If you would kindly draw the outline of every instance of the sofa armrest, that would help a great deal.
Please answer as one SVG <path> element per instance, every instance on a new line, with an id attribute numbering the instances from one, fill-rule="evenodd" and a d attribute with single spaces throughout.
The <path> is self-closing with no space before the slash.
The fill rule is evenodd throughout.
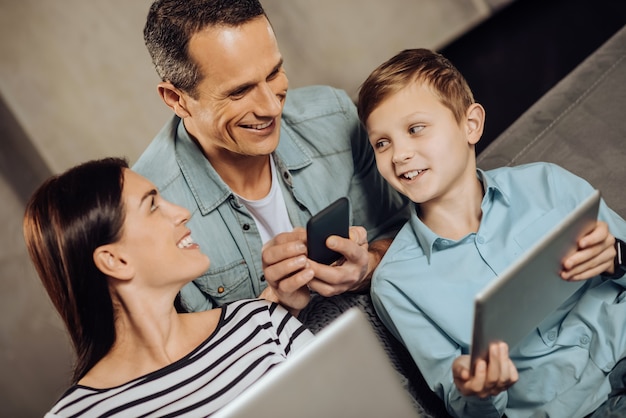
<path id="1" fill-rule="evenodd" d="M 623 217 L 626 217 L 626 86 L 626 25 L 533 105 L 516 121 L 477 156 L 478 166 L 484 169 L 541 161 L 553 162 L 586 179 L 601 192 L 608 205 Z M 487 108 L 487 124 L 489 112 Z"/>

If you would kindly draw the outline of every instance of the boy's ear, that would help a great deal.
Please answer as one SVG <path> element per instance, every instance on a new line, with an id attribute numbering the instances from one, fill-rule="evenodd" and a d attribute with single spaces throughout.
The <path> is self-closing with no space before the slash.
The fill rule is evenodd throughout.
<path id="1" fill-rule="evenodd" d="M 110 244 L 97 247 L 93 254 L 94 262 L 98 269 L 108 276 L 122 280 L 130 280 L 134 275 L 134 270 L 119 250 L 113 245 L 113 244 Z"/>
<path id="2" fill-rule="evenodd" d="M 159 95 L 168 107 L 172 109 L 176 115 L 183 119 L 190 115 L 187 106 L 187 96 L 170 82 L 160 82 L 157 87 Z"/>
<path id="3" fill-rule="evenodd" d="M 467 138 L 469 143 L 474 146 L 480 139 L 484 130 L 485 112 L 484 108 L 478 103 L 473 103 L 468 109 L 466 115 Z"/>

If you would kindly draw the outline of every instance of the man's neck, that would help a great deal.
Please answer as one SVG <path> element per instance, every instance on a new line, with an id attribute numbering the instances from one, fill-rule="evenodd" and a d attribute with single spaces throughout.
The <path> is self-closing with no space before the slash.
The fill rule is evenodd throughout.
<path id="1" fill-rule="evenodd" d="M 218 157 L 208 158 L 211 164 L 222 179 L 231 189 L 234 193 L 249 200 L 258 200 L 263 198 L 269 193 L 271 186 L 271 182 L 270 155 L 260 156 L 250 156 L 236 155 L 231 153 L 227 156 L 222 154 Z"/>

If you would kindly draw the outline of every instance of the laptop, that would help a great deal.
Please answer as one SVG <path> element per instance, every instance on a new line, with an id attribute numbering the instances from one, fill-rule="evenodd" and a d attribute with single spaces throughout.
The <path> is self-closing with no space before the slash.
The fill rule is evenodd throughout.
<path id="1" fill-rule="evenodd" d="M 475 298 L 475 307 L 471 355 L 472 370 L 477 358 L 487 359 L 488 347 L 491 342 L 505 341 L 511 350 L 547 317 L 579 289 L 586 281 L 567 282 L 560 278 L 559 274 L 561 270 L 563 258 L 575 251 L 577 239 L 593 229 L 597 220 L 600 197 L 600 192 L 596 190 L 519 259 L 500 276 L 483 289 Z"/>
<path id="2" fill-rule="evenodd" d="M 211 416 L 220 418 L 281 417 L 317 418 L 322 417 L 420 417 L 410 397 L 400 382 L 400 378 L 390 362 L 371 326 L 363 313 L 356 307 L 348 310 L 320 331 L 310 343 L 284 362 L 276 366 L 231 402 Z"/>

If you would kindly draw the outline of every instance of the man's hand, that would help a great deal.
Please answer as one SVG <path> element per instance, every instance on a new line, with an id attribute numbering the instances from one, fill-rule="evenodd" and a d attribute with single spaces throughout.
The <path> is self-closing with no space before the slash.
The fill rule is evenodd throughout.
<path id="1" fill-rule="evenodd" d="M 362 290 L 370 283 L 366 280 L 372 264 L 371 260 L 372 256 L 368 251 L 367 232 L 362 226 L 352 226 L 349 231 L 349 239 L 334 235 L 327 238 L 326 246 L 344 256 L 330 266 L 307 260 L 314 272 L 314 278 L 308 283 L 308 287 L 322 295 L 328 297 L 349 291 Z"/>
<path id="2" fill-rule="evenodd" d="M 282 233 L 265 243 L 262 249 L 262 264 L 266 280 L 272 293 L 262 292 L 269 298 L 280 303 L 289 309 L 294 316 L 310 302 L 310 292 L 307 286 L 314 276 L 315 272 L 310 266 L 310 262 L 306 256 L 307 252 L 306 241 L 306 231 L 302 228 L 296 228 L 291 232 Z"/>
<path id="3" fill-rule="evenodd" d="M 566 258 L 563 262 L 563 269 L 561 273 L 561 278 L 572 281 L 585 280 L 596 276 L 605 273 L 613 274 L 614 267 L 613 262 L 616 255 L 614 245 L 615 239 L 609 232 L 608 225 L 604 222 L 598 221 L 594 229 L 589 233 L 579 239 L 577 251 Z"/>
<path id="4" fill-rule="evenodd" d="M 477 396 L 481 398 L 485 398 L 489 396 L 494 396 L 506 390 L 518 380 L 518 372 L 515 366 L 509 357 L 507 344 L 502 342 L 490 344 L 488 361 L 482 360 L 477 361 L 473 377 L 470 371 L 470 361 L 471 357 L 467 355 L 460 356 L 454 360 L 452 367 L 454 382 L 461 394 L 465 396 Z"/>
<path id="5" fill-rule="evenodd" d="M 263 246 L 262 253 L 263 268 L 266 280 L 273 292 L 263 292 L 267 296 L 293 310 L 302 310 L 310 301 L 310 289 L 324 296 L 332 296 L 348 291 L 362 290 L 368 287 L 370 275 L 391 241 L 383 240 L 375 252 L 368 252 L 367 231 L 361 226 L 352 226 L 349 231 L 350 239 L 330 235 L 326 243 L 330 248 L 342 254 L 342 258 L 330 266 L 314 262 L 307 258 L 306 232 L 304 228 L 296 228 L 291 232 L 279 234 Z"/>

